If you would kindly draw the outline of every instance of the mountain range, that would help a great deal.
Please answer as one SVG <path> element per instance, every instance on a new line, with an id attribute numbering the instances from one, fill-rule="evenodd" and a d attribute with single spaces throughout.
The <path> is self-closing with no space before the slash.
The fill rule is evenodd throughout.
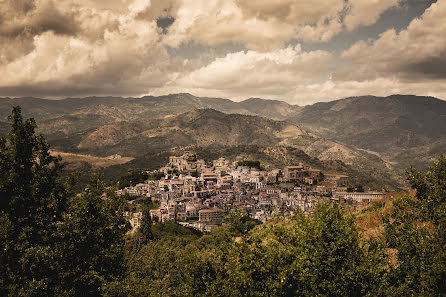
<path id="1" fill-rule="evenodd" d="M 387 97 L 379 97 L 369 96 L 348 98 L 340 100 L 306 106 L 298 114 L 287 119 L 291 122 L 300 125 L 322 137 L 329 138 L 351 146 L 369 151 L 376 154 L 400 168 L 404 168 L 413 165 L 424 169 L 431 162 L 441 153 L 446 153 L 446 102 L 432 97 L 427 97 L 400 95 L 395 95 Z"/>
<path id="2" fill-rule="evenodd" d="M 69 98 L 61 100 L 49 100 L 37 98 L 0 98 L 0 134 L 8 131 L 7 117 L 14 105 L 21 105 L 24 117 L 34 117 L 38 124 L 38 131 L 46 136 L 54 149 L 61 152 L 99 156 L 121 155 L 133 161 L 123 164 L 112 166 L 116 172 L 135 166 L 149 168 L 158 166 L 167 160 L 168 154 L 191 150 L 197 151 L 204 156 L 215 156 L 214 151 L 233 159 L 248 158 L 260 158 L 265 166 L 284 166 L 303 158 L 313 166 L 326 170 L 356 175 L 357 181 L 375 188 L 383 186 L 388 188 L 402 186 L 402 169 L 412 165 L 423 168 L 440 154 L 446 152 L 446 102 L 435 98 L 400 95 L 385 97 L 362 96 L 304 106 L 291 105 L 282 101 L 251 98 L 241 102 L 235 102 L 228 99 L 199 97 L 188 94 L 173 94 L 168 96 L 132 98 L 110 97 Z"/>

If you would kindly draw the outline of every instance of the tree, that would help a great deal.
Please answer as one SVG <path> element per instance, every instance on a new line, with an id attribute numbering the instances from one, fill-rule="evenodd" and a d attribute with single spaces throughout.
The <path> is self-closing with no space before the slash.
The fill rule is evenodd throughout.
<path id="1" fill-rule="evenodd" d="M 237 166 L 246 166 L 254 168 L 260 169 L 260 161 L 256 160 L 242 160 L 244 161 L 239 161 L 237 164 Z"/>
<path id="2" fill-rule="evenodd" d="M 388 246 L 396 255 L 387 277 L 387 290 L 389 296 L 409 295 L 424 296 L 444 296 L 446 290 L 446 232 L 446 159 L 443 155 L 425 172 L 412 168 L 407 171 L 408 180 L 416 191 L 416 195 L 403 197 L 394 201 L 392 211 L 384 220 L 385 236 Z"/>
<path id="3" fill-rule="evenodd" d="M 230 211 L 230 209 L 227 215 L 226 214 L 224 221 L 230 225 L 230 230 L 236 235 L 244 235 L 246 234 L 256 226 L 262 223 L 258 220 L 250 218 L 250 217 L 242 212 L 238 209 L 235 211 Z"/>
<path id="4" fill-rule="evenodd" d="M 116 195 L 114 189 L 106 190 L 106 186 L 103 180 L 103 175 L 100 171 L 91 177 L 90 183 L 82 195 L 73 197 L 69 202 L 69 208 L 63 222 L 58 229 L 58 240 L 56 248 L 60 256 L 59 270 L 60 280 L 62 284 L 60 294 L 75 296 L 100 296 L 103 287 L 118 280 L 124 269 L 123 255 L 124 251 L 124 235 L 129 230 L 128 225 L 123 216 L 124 200 Z"/>
<path id="5" fill-rule="evenodd" d="M 134 186 L 139 183 L 141 183 L 145 181 L 149 178 L 149 175 L 146 170 L 140 169 L 129 169 L 127 173 L 128 174 L 123 175 L 116 180 L 116 182 L 118 185 L 120 189 L 122 189 L 126 187 Z"/>
<path id="6" fill-rule="evenodd" d="M 55 257 L 53 248 L 54 240 L 54 233 L 60 223 L 67 206 L 67 200 L 72 194 L 73 179 L 61 179 L 62 166 L 60 162 L 60 158 L 52 156 L 49 152 L 49 145 L 42 136 L 35 134 L 36 125 L 34 119 L 23 120 L 20 107 L 14 107 L 10 116 L 11 130 L 7 137 L 0 139 L 0 254 L 2 268 L 0 274 L 0 296 L 36 296 L 51 295 L 56 282 L 52 276 L 55 269 L 53 261 Z"/>
<path id="7" fill-rule="evenodd" d="M 220 292 L 225 292 L 224 296 L 362 296 L 378 293 L 380 280 L 384 274 L 385 260 L 382 246 L 376 241 L 362 242 L 352 216 L 345 213 L 338 205 L 321 203 L 317 207 L 313 217 L 305 217 L 302 213 L 289 221 L 281 221 L 271 224 L 266 224 L 252 230 L 239 244 L 235 244 L 228 257 L 230 261 L 225 265 L 228 269 L 228 281 L 221 286 Z"/>
<path id="8" fill-rule="evenodd" d="M 93 176 L 90 184 L 82 195 L 73 195 L 74 177 L 70 174 L 65 180 L 61 177 L 63 168 L 60 157 L 54 157 L 49 152 L 49 145 L 42 136 L 34 134 L 36 125 L 33 119 L 23 120 L 20 108 L 15 106 L 10 117 L 11 131 L 6 138 L 0 138 L 0 296 L 97 296 L 101 294 L 103 287 L 120 277 L 123 267 L 123 236 L 128 229 L 122 214 L 124 202 L 112 190 L 105 194 L 105 185 L 100 174 Z"/>
<path id="9" fill-rule="evenodd" d="M 122 282 L 117 282 L 112 286 L 108 286 L 107 296 L 185 296 L 194 286 L 189 284 L 190 279 L 186 276 L 200 266 L 197 263 L 199 254 L 196 247 L 191 244 L 201 237 L 202 233 L 198 230 L 182 226 L 173 222 L 169 222 L 165 224 L 160 223 L 152 225 L 153 239 L 146 244 L 137 248 L 138 234 L 129 234 L 126 244 L 126 277 Z M 197 279 L 207 277 L 198 272 L 202 276 L 197 276 Z"/>
<path id="10" fill-rule="evenodd" d="M 152 221 L 150 216 L 150 212 L 148 209 L 144 209 L 142 212 L 141 224 L 138 230 L 138 235 L 137 233 L 138 239 L 139 244 L 138 242 L 139 247 L 146 244 L 151 240 L 153 239 L 152 228 Z"/>

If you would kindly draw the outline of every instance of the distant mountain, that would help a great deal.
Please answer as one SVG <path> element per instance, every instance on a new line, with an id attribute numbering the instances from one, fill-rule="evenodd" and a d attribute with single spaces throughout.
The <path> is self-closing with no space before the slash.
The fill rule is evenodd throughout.
<path id="1" fill-rule="evenodd" d="M 37 121 L 57 119 L 63 121 L 66 116 L 76 117 L 80 120 L 92 121 L 90 126 L 97 126 L 107 122 L 125 121 L 158 118 L 165 116 L 182 113 L 193 110 L 211 108 L 226 113 L 256 115 L 278 120 L 290 117 L 302 109 L 298 106 L 290 105 L 284 102 L 275 100 L 256 99 L 252 98 L 241 102 L 235 102 L 228 99 L 201 97 L 196 97 L 190 94 L 174 94 L 158 97 L 149 96 L 138 98 L 104 97 L 70 98 L 59 100 L 48 100 L 37 98 L 0 98 L 0 121 L 6 121 L 14 105 L 21 105 L 24 117 L 34 117 Z M 91 115 L 99 118 L 91 119 Z"/>
<path id="2" fill-rule="evenodd" d="M 327 162 L 339 160 L 344 167 L 349 169 L 342 172 L 367 176 L 369 180 L 362 178 L 363 183 L 376 188 L 385 187 L 392 188 L 401 185 L 401 181 L 390 165 L 373 155 L 353 149 L 330 140 L 322 139 L 301 129 L 297 126 L 283 121 L 277 121 L 257 116 L 234 114 L 227 114 L 211 109 L 199 109 L 176 115 L 166 116 L 161 118 L 127 121 L 105 124 L 96 128 L 58 138 L 56 134 L 49 134 L 49 138 L 55 149 L 74 153 L 89 154 L 100 156 L 118 155 L 136 158 L 130 164 L 148 167 L 152 164 L 159 165 L 159 161 L 155 161 L 153 155 L 161 155 L 165 157 L 165 152 L 169 151 L 174 153 L 186 150 L 198 151 L 205 156 L 213 153 L 209 151 L 232 152 L 229 156 L 234 159 L 239 158 L 259 158 L 267 166 L 283 166 L 295 164 L 299 160 L 290 151 L 298 151 L 307 159 L 315 159 L 319 162 Z M 257 148 L 256 154 L 243 155 L 244 151 L 238 151 L 240 147 L 252 147 Z M 46 124 L 42 129 L 52 130 L 55 126 Z M 70 129 L 66 129 L 65 133 L 71 133 Z"/>
<path id="3" fill-rule="evenodd" d="M 261 116 L 276 120 L 283 120 L 291 117 L 299 113 L 302 107 L 295 105 L 291 105 L 285 102 L 276 100 L 272 100 L 255 98 L 251 98 L 240 102 L 239 105 L 250 112 L 255 115 Z"/>
<path id="4" fill-rule="evenodd" d="M 114 154 L 119 154 L 133 157 L 144 154 L 148 151 L 161 151 L 177 147 L 194 146 L 203 147 L 213 145 L 223 146 L 246 145 L 253 145 L 266 146 L 280 144 L 292 144 L 298 147 L 314 141 L 314 137 L 296 126 L 285 122 L 275 121 L 261 117 L 235 114 L 227 114 L 211 109 L 198 109 L 178 115 L 167 116 L 162 118 L 130 121 L 123 121 L 111 124 L 105 124 L 93 130 L 78 134 L 80 138 L 72 150 L 106 156 Z M 64 142 L 60 143 L 58 139 L 51 137 L 56 148 L 64 149 Z"/>
<path id="5" fill-rule="evenodd" d="M 432 97 L 425 97 L 405 95 L 394 95 L 387 97 L 380 97 L 368 96 L 348 98 L 329 102 L 325 102 L 303 107 L 298 114 L 292 115 L 287 120 L 304 128 L 322 137 L 330 139 L 374 153 L 402 168 L 412 165 L 423 167 L 437 158 L 439 153 L 446 153 L 446 102 Z"/>
<path id="6" fill-rule="evenodd" d="M 1 122 L 0 120 L 0 135 L 5 135 L 9 132 L 11 127 L 10 128 L 10 123 L 5 122 Z"/>
<path id="7" fill-rule="evenodd" d="M 67 152 L 98 155 L 104 157 L 115 154 L 136 158 L 130 163 L 135 164 L 150 155 L 187 148 L 225 148 L 230 151 L 230 147 L 243 146 L 262 147 L 262 153 L 268 147 L 285 147 L 300 150 L 310 157 L 323 161 L 337 160 L 357 171 L 369 173 L 372 178 L 400 185 L 402 169 L 412 164 L 422 168 L 446 150 L 446 102 L 430 97 L 396 95 L 383 98 L 370 96 L 355 97 L 301 107 L 280 101 L 252 98 L 239 102 L 218 98 L 196 97 L 189 94 L 174 94 L 159 97 L 149 96 L 138 98 L 104 97 L 70 98 L 59 100 L 48 100 L 36 98 L 0 98 L 0 134 L 8 132 L 7 117 L 14 105 L 21 105 L 24 117 L 33 117 L 37 120 L 39 132 L 44 134 L 56 150 Z M 265 160 L 273 164 L 279 164 L 278 154 L 273 158 L 268 154 L 263 154 Z M 282 159 L 290 158 L 290 163 L 293 159 L 285 153 Z"/>

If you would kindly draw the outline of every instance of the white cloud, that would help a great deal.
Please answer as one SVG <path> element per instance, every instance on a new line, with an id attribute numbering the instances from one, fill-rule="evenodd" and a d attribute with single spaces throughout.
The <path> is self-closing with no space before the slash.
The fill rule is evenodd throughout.
<path id="1" fill-rule="evenodd" d="M 51 30 L 35 35 L 32 39 L 33 49 L 24 55 L 16 58 L 9 63 L 0 64 L 0 73 L 7 73 L 0 82 L 0 89 L 19 94 L 28 90 L 32 90 L 36 92 L 47 90 L 49 94 L 71 95 L 72 93 L 87 94 L 92 93 L 109 94 L 140 94 L 146 92 L 150 87 L 161 86 L 168 80 L 169 73 L 172 69 L 167 52 L 163 46 L 159 44 L 159 34 L 155 21 L 139 20 L 129 15 L 116 15 L 108 11 L 99 11 L 81 8 L 76 13 L 76 18 L 82 18 L 82 28 L 78 35 L 60 35 Z"/>
<path id="2" fill-rule="evenodd" d="M 213 1 L 201 0 L 182 0 L 175 15 L 176 20 L 163 40 L 166 44 L 176 47 L 184 43 L 193 41 L 210 46 L 214 46 L 228 42 L 244 44 L 249 49 L 268 51 L 282 47 L 287 41 L 296 40 L 312 42 L 326 42 L 343 30 L 343 16 L 348 21 L 347 26 L 350 30 L 360 26 L 374 24 L 382 13 L 397 4 L 398 0 L 316 0 L 312 1 L 296 0 L 260 0 L 256 1 L 238 0 L 217 0 Z"/>
<path id="3" fill-rule="evenodd" d="M 331 54 L 324 51 L 302 52 L 300 46 L 296 46 L 265 53 L 253 51 L 231 53 L 222 58 L 217 59 L 208 65 L 196 70 L 189 74 L 180 81 L 180 84 L 203 88 L 237 89 L 254 88 L 274 89 L 279 87 L 284 88 L 292 86 L 299 82 L 308 82 L 329 70 L 329 63 L 331 59 Z"/>
<path id="4" fill-rule="evenodd" d="M 178 92 L 189 92 L 195 94 L 207 96 L 225 96 L 234 99 L 241 99 L 253 96 L 269 97 L 269 98 L 281 96 L 289 92 L 299 85 L 321 79 L 330 70 L 331 54 L 325 51 L 319 51 L 303 52 L 299 45 L 295 47 L 290 47 L 269 52 L 243 51 L 228 54 L 222 58 L 217 58 L 209 64 L 189 72 L 181 73 L 172 81 L 160 90 L 151 90 L 151 94 L 156 94 Z"/>
<path id="5" fill-rule="evenodd" d="M 376 23 L 382 13 L 400 4 L 400 0 L 261 0 L 255 1 L 237 0 L 60 0 L 0 0 L 0 76 L 0 95 L 20 96 L 25 95 L 45 96 L 120 95 L 162 94 L 174 92 L 189 92 L 204 96 L 215 96 L 243 99 L 247 97 L 266 97 L 301 103 L 333 99 L 350 95 L 373 94 L 384 95 L 396 92 L 422 94 L 436 94 L 444 97 L 444 89 L 429 80 L 446 80 L 446 1 L 440 0 L 425 12 L 422 18 L 413 21 L 407 29 L 400 32 L 392 30 L 385 32 L 376 41 L 360 41 L 343 53 L 342 58 L 347 61 L 346 66 L 334 68 L 333 57 L 329 52 L 320 50 L 302 51 L 300 47 L 286 46 L 299 40 L 310 42 L 324 42 L 343 31 Z M 167 46 L 177 47 L 186 43 L 205 45 L 206 50 L 228 43 L 236 43 L 247 50 L 219 53 L 208 64 L 202 65 L 211 58 L 190 60 L 169 56 Z M 158 28 L 157 20 L 168 17 L 174 23 L 168 28 Z M 326 80 L 332 72 L 334 78 Z"/>
<path id="6" fill-rule="evenodd" d="M 293 35 L 293 26 L 273 20 L 271 21 L 266 21 L 254 18 L 246 18 L 238 6 L 232 1 L 228 1 L 184 0 L 176 15 L 176 20 L 169 29 L 169 34 L 164 38 L 164 42 L 169 45 L 176 47 L 183 43 L 193 41 L 207 45 L 214 46 L 227 42 L 240 43 L 245 45 L 249 48 L 268 50 L 268 49 L 281 47 L 285 41 L 289 40 Z"/>
<path id="7" fill-rule="evenodd" d="M 432 81 L 418 82 L 403 82 L 395 78 L 378 78 L 373 80 L 357 81 L 338 81 L 328 80 L 322 83 L 303 85 L 299 85 L 292 91 L 282 97 L 277 97 L 274 99 L 282 99 L 292 104 L 305 105 L 323 101 L 329 101 L 354 96 L 372 95 L 377 96 L 388 96 L 394 94 L 407 94 L 425 96 L 431 96 L 446 100 L 446 84 L 442 85 Z"/>
<path id="8" fill-rule="evenodd" d="M 334 77 L 337 80 L 372 80 L 383 77 L 396 78 L 407 81 L 434 79 L 446 79 L 446 1 L 443 0 L 431 5 L 420 18 L 413 20 L 405 30 L 398 32 L 392 29 L 382 33 L 378 39 L 373 41 L 360 41 L 356 43 L 342 54 L 342 58 L 350 62 L 351 65 L 337 71 Z"/>
<path id="9" fill-rule="evenodd" d="M 235 0 L 236 4 L 240 7 L 247 17 L 256 17 L 265 20 L 274 19 L 285 22 L 295 24 L 303 24 L 316 23 L 323 19 L 335 17 L 344 7 L 344 0 L 325 0 L 303 1 L 288 0 L 276 1 L 260 0 L 256 1 L 244 0 Z"/>

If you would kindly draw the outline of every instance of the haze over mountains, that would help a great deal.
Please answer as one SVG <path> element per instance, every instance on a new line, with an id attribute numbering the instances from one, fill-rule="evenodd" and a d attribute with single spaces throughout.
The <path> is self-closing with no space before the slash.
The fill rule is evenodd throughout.
<path id="1" fill-rule="evenodd" d="M 346 173 L 361 172 L 382 184 L 400 185 L 401 169 L 413 164 L 418 167 L 424 167 L 440 154 L 446 152 L 446 102 L 435 98 L 400 95 L 395 95 L 383 98 L 369 96 L 348 98 L 301 107 L 280 101 L 252 98 L 239 103 L 227 99 L 198 97 L 188 94 L 174 94 L 169 96 L 133 98 L 109 97 L 71 98 L 61 100 L 49 100 L 34 98 L 0 99 L 0 130 L 3 134 L 8 130 L 7 117 L 15 104 L 22 107 L 24 117 L 34 117 L 38 123 L 39 131 L 44 134 L 56 150 L 67 152 L 107 156 L 115 154 L 136 158 L 127 166 L 153 167 L 155 154 L 167 158 L 164 153 L 187 149 L 200 150 L 205 155 L 221 149 L 234 158 L 257 157 L 267 166 L 283 166 L 300 156 L 315 166 L 331 171 L 340 170 Z M 336 165 L 330 161 L 341 161 Z"/>

